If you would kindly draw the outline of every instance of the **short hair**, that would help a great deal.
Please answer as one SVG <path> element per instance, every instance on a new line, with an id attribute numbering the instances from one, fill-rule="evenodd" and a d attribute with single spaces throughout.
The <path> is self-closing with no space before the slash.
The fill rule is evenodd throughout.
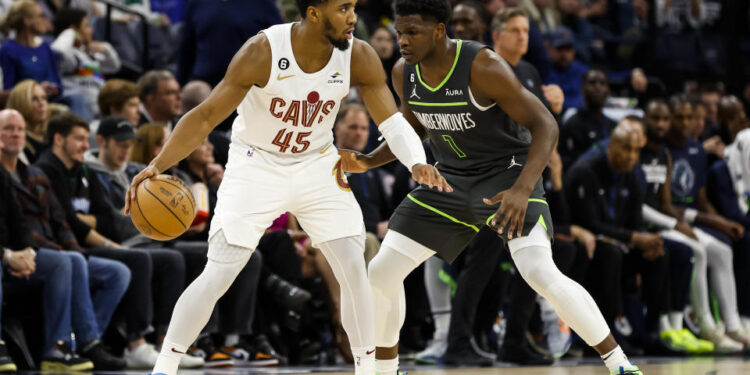
<path id="1" fill-rule="evenodd" d="M 14 30 L 18 32 L 22 30 L 24 26 L 24 19 L 32 16 L 32 13 L 37 3 L 33 0 L 17 0 L 11 4 L 4 19 L 0 19 L 0 32 L 7 34 L 9 30 Z"/>
<path id="2" fill-rule="evenodd" d="M 429 19 L 439 23 L 448 24 L 451 18 L 452 10 L 449 0 L 396 0 L 394 6 L 395 14 L 400 16 L 419 15 L 424 19 Z"/>
<path id="3" fill-rule="evenodd" d="M 158 90 L 158 86 L 159 82 L 163 80 L 174 79 L 174 75 L 170 72 L 166 70 L 151 70 L 146 73 L 138 80 L 137 84 L 140 91 L 140 100 L 144 103 L 146 98 L 150 95 L 156 94 Z"/>
<path id="4" fill-rule="evenodd" d="M 492 18 L 491 25 L 492 31 L 500 33 L 503 27 L 507 22 L 516 17 L 521 16 L 528 20 L 528 14 L 522 8 L 518 7 L 512 7 L 499 10 Z"/>
<path id="5" fill-rule="evenodd" d="M 582 75 L 581 81 L 582 85 L 590 75 L 594 73 L 600 73 L 604 76 L 608 83 L 609 79 L 605 70 L 601 68 L 597 67 L 592 67 Z"/>
<path id="6" fill-rule="evenodd" d="M 656 98 L 648 101 L 643 109 L 647 113 L 649 108 L 653 105 L 663 105 L 667 106 L 668 110 L 670 108 L 668 104 L 664 99 L 660 98 Z"/>
<path id="7" fill-rule="evenodd" d="M 670 111 L 674 112 L 677 107 L 686 104 L 692 104 L 688 96 L 684 94 L 677 94 L 670 97 L 670 98 L 668 103 L 670 108 Z"/>
<path id="8" fill-rule="evenodd" d="M 208 83 L 199 80 L 195 80 L 186 84 L 182 89 L 182 97 L 183 111 L 185 114 L 200 104 L 210 95 L 212 88 Z"/>
<path id="9" fill-rule="evenodd" d="M 337 126 L 339 122 L 343 121 L 349 112 L 354 111 L 364 112 L 366 114 L 368 113 L 366 108 L 362 105 L 358 103 L 349 103 L 341 106 L 341 107 L 335 119 L 335 123 Z"/>
<path id="10" fill-rule="evenodd" d="M 64 112 L 52 117 L 49 122 L 47 130 L 46 139 L 49 145 L 53 144 L 55 135 L 59 134 L 65 137 L 71 133 L 75 127 L 81 127 L 89 131 L 89 126 L 86 121 L 71 112 Z"/>
<path id="11" fill-rule="evenodd" d="M 98 95 L 98 104 L 100 111 L 103 116 L 111 115 L 110 108 L 115 107 L 113 108 L 121 109 L 130 98 L 139 97 L 140 93 L 139 87 L 133 82 L 121 79 L 109 79 L 101 89 Z"/>
<path id="12" fill-rule="evenodd" d="M 307 8 L 311 6 L 316 6 L 320 4 L 324 3 L 328 0 L 296 0 L 297 6 L 299 10 L 301 19 L 305 19 L 306 18 Z"/>
<path id="13" fill-rule="evenodd" d="M 80 26 L 83 20 L 87 15 L 87 12 L 84 10 L 76 8 L 71 8 L 67 7 L 58 11 L 55 16 L 54 21 L 55 34 L 58 35 L 67 29 L 72 26 L 76 27 Z"/>
<path id="14" fill-rule="evenodd" d="M 135 143 L 130 157 L 130 161 L 145 164 L 149 164 L 154 157 L 154 150 L 160 145 L 164 139 L 165 128 L 163 125 L 155 124 L 143 124 L 136 131 Z"/>

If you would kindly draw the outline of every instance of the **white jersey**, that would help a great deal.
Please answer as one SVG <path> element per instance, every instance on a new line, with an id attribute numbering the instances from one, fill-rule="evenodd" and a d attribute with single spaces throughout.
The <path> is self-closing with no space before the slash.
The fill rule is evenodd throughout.
<path id="1" fill-rule="evenodd" d="M 344 51 L 334 48 L 329 61 L 325 67 L 315 73 L 304 73 L 296 62 L 292 49 L 291 36 L 292 22 L 273 26 L 262 31 L 266 36 L 270 44 L 272 56 L 270 76 L 264 88 L 253 86 L 237 109 L 239 115 L 234 122 L 232 132 L 232 141 L 270 153 L 274 162 L 285 165 L 294 164 L 331 146 L 333 142 L 332 130 L 342 99 L 348 95 L 350 86 L 350 73 L 351 47 Z"/>

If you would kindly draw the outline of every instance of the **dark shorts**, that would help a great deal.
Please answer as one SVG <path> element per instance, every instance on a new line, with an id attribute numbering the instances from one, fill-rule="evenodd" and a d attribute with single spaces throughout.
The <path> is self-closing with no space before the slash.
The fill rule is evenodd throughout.
<path id="1" fill-rule="evenodd" d="M 389 229 L 404 235 L 436 252 L 438 256 L 448 262 L 452 262 L 463 250 L 484 225 L 490 225 L 490 221 L 500 205 L 488 206 L 481 199 L 492 197 L 499 192 L 509 189 L 515 182 L 522 169 L 514 168 L 509 170 L 477 176 L 465 176 L 453 175 L 440 171 L 454 190 L 452 193 L 442 192 L 420 185 L 406 197 L 396 209 L 389 222 Z M 537 183 L 530 197 L 527 209 L 522 233 L 525 237 L 538 222 L 546 229 L 550 237 L 553 237 L 552 221 L 541 179 Z M 498 236 L 507 242 L 507 233 Z"/>

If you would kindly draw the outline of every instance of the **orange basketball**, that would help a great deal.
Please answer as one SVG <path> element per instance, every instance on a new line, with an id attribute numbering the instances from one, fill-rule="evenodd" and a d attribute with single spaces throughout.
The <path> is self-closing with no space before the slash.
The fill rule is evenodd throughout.
<path id="1" fill-rule="evenodd" d="M 138 187 L 135 193 L 135 198 L 131 203 L 131 220 L 140 232 L 151 239 L 163 241 L 173 239 L 184 233 L 190 226 L 195 216 L 196 210 L 196 203 L 190 188 L 187 184 L 177 177 L 162 174 L 142 182 Z"/>

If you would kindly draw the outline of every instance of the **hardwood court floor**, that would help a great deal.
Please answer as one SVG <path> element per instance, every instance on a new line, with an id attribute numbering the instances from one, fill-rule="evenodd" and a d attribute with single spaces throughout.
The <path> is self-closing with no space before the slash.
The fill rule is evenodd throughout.
<path id="1" fill-rule="evenodd" d="M 446 368 L 415 366 L 407 365 L 402 369 L 408 371 L 408 375 L 607 375 L 608 371 L 599 360 L 592 359 L 583 361 L 567 360 L 560 362 L 554 366 L 542 367 L 513 367 L 508 364 L 498 363 L 496 367 L 479 369 L 471 368 Z M 672 358 L 660 358 L 634 359 L 646 375 L 731 375 L 750 374 L 750 358 L 737 358 L 698 358 L 694 359 Z M 353 373 L 348 367 L 285 367 L 281 368 L 252 369 L 248 368 L 235 368 L 180 371 L 180 375 L 250 375 L 273 374 L 304 374 L 349 375 Z"/>

